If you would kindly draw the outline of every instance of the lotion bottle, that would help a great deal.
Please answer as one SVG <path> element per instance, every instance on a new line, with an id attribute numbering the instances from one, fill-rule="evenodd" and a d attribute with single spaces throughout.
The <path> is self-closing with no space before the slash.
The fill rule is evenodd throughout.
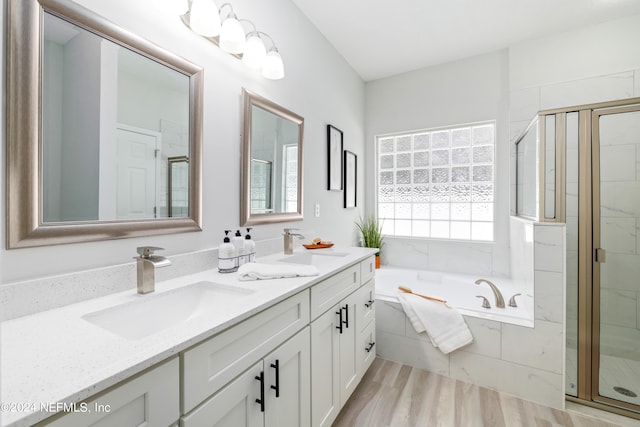
<path id="1" fill-rule="evenodd" d="M 235 253 L 236 255 L 235 247 L 230 241 L 228 234 L 231 230 L 225 230 L 225 236 L 223 242 L 218 249 L 218 266 L 219 272 L 224 273 L 232 272 L 236 270 Z"/>
<path id="2" fill-rule="evenodd" d="M 243 244 L 244 249 L 244 253 L 246 262 L 255 262 L 255 256 L 256 246 L 255 242 L 251 239 L 250 232 L 251 228 L 247 228 L 247 234 L 245 235 L 244 246 Z"/>
<path id="3" fill-rule="evenodd" d="M 231 242 L 235 249 L 235 256 L 237 260 L 237 267 L 245 263 L 244 254 L 244 240 L 239 230 L 237 230 L 234 237 L 232 237 Z"/>

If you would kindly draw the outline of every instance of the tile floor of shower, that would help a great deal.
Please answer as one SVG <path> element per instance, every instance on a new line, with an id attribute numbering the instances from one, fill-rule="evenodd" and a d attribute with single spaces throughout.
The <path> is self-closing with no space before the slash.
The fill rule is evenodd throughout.
<path id="1" fill-rule="evenodd" d="M 600 368 L 600 394 L 615 399 L 633 404 L 640 405 L 640 361 L 607 355 L 601 355 Z M 567 357 L 566 362 L 566 388 L 567 394 L 575 394 L 570 391 L 575 390 L 576 386 L 577 380 L 572 374 L 577 372 L 577 350 L 574 348 L 567 347 L 566 352 Z M 621 387 L 635 393 L 635 397 L 627 396 L 615 391 L 613 387 Z"/>

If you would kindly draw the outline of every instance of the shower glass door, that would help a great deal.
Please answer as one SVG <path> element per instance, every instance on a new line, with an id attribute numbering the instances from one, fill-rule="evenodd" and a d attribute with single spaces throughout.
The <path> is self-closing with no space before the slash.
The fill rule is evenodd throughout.
<path id="1" fill-rule="evenodd" d="M 640 412 L 640 105 L 594 110 L 592 115 L 593 147 L 593 250 L 594 254 L 593 273 L 593 310 L 594 342 L 592 354 L 592 400 Z"/>

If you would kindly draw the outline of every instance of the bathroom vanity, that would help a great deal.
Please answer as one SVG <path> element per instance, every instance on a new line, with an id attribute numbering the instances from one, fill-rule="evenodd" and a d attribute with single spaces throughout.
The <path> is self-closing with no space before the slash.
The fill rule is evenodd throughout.
<path id="1" fill-rule="evenodd" d="M 2 426 L 46 425 L 61 426 L 109 425 L 132 426 L 146 422 L 150 425 L 201 426 L 330 426 L 375 357 L 374 249 L 344 247 L 320 252 L 302 252 L 291 255 L 276 254 L 258 259 L 263 263 L 311 263 L 319 269 L 320 276 L 257 281 L 240 281 L 237 274 L 221 274 L 213 270 L 157 283 L 155 294 L 139 295 L 133 290 L 2 322 L 2 402 L 14 406 L 2 412 Z"/>

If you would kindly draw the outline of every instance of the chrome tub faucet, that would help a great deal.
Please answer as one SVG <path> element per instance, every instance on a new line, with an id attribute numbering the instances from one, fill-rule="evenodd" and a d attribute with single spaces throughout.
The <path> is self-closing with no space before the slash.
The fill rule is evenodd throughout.
<path id="1" fill-rule="evenodd" d="M 170 260 L 162 256 L 154 255 L 155 250 L 163 250 L 163 248 L 148 246 L 144 246 L 142 247 L 137 247 L 138 257 L 134 257 L 137 261 L 137 292 L 140 294 L 144 294 L 154 292 L 155 288 L 155 269 L 171 265 Z"/>
<path id="2" fill-rule="evenodd" d="M 491 281 L 484 279 L 479 279 L 475 281 L 475 285 L 479 285 L 484 282 L 488 284 L 491 288 L 494 294 L 496 303 L 496 307 L 501 308 L 505 308 L 505 304 L 503 296 L 498 288 Z"/>

